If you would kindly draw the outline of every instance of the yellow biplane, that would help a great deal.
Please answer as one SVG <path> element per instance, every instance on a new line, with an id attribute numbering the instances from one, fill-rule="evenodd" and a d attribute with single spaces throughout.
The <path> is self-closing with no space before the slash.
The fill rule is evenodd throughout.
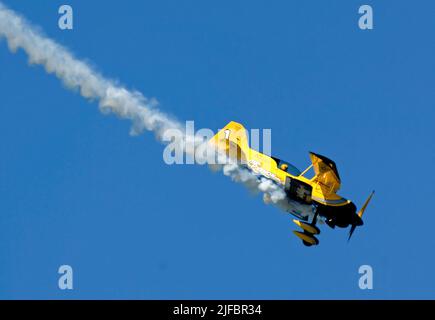
<path id="1" fill-rule="evenodd" d="M 236 159 L 239 164 L 246 167 L 259 177 L 263 177 L 272 180 L 285 190 L 288 212 L 299 218 L 292 221 L 303 230 L 293 232 L 300 238 L 306 246 L 318 245 L 320 241 L 314 236 L 319 234 L 320 230 L 316 225 L 317 221 L 322 221 L 332 228 L 339 227 L 344 228 L 351 226 L 348 239 L 349 241 L 356 227 L 363 225 L 362 217 L 365 210 L 374 193 L 373 191 L 358 212 L 354 203 L 336 194 L 341 185 L 340 177 L 334 162 L 326 157 L 310 152 L 311 165 L 302 172 L 292 165 L 280 159 L 259 152 L 250 148 L 246 130 L 241 124 L 232 121 L 216 134 L 211 141 L 220 152 L 225 152 L 229 158 Z M 306 176 L 312 168 L 314 172 L 314 176 L 310 178 Z"/>

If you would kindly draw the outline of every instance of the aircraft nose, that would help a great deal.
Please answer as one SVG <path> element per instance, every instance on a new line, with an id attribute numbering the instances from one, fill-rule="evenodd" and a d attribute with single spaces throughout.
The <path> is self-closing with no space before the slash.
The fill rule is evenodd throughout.
<path id="1" fill-rule="evenodd" d="M 357 226 L 362 226 L 364 223 L 361 217 L 359 217 L 355 212 L 354 214 L 354 221 L 355 222 L 351 223 Z"/>

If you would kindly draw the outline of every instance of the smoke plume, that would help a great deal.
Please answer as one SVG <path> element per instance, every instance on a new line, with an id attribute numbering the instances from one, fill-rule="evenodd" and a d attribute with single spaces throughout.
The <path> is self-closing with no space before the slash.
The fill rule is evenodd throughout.
<path id="1" fill-rule="evenodd" d="M 85 98 L 97 102 L 102 113 L 107 114 L 112 113 L 123 119 L 132 121 L 131 134 L 139 134 L 145 131 L 153 132 L 161 143 L 163 134 L 167 129 L 177 129 L 184 132 L 182 124 L 158 109 L 156 100 L 144 97 L 140 92 L 131 91 L 114 81 L 106 78 L 92 68 L 89 64 L 74 57 L 74 55 L 65 48 L 41 33 L 21 16 L 0 3 L 0 38 L 5 38 L 11 53 L 21 49 L 26 53 L 30 64 L 43 66 L 47 73 L 54 75 L 62 81 L 67 88 L 78 92 Z M 225 175 L 237 182 L 241 182 L 251 190 L 255 192 L 262 192 L 265 203 L 274 203 L 280 208 L 286 211 L 290 208 L 283 190 L 270 180 L 264 178 L 260 178 L 241 166 L 227 161 L 226 165 L 218 165 Z M 178 142 L 184 146 L 194 137 L 184 135 L 183 140 Z M 195 140 L 196 146 L 204 142 Z"/>

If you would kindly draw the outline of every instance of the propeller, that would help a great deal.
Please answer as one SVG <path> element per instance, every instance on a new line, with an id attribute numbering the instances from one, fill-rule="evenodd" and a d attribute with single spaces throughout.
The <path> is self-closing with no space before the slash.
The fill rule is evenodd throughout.
<path id="1" fill-rule="evenodd" d="M 367 207 L 375 192 L 376 191 L 372 191 L 372 192 L 367 199 L 364 204 L 361 208 L 357 214 L 360 219 L 361 223 L 361 224 L 352 224 L 352 226 L 349 233 L 348 242 L 349 242 L 357 226 L 362 224 L 362 221 L 361 219 Z"/>

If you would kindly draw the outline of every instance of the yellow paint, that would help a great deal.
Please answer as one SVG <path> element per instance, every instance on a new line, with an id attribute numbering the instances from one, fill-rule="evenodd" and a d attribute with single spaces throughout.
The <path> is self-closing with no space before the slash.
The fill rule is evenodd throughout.
<path id="1" fill-rule="evenodd" d="M 301 175 L 295 176 L 279 168 L 275 160 L 269 156 L 252 149 L 249 147 L 246 129 L 239 123 L 233 121 L 228 124 L 213 137 L 210 141 L 222 152 L 224 152 L 232 159 L 247 165 L 251 170 L 272 180 L 284 187 L 287 176 L 306 183 L 312 187 L 312 199 L 324 205 L 337 207 L 348 204 L 350 201 L 346 200 L 336 193 L 340 187 L 340 180 L 332 170 L 320 159 L 315 154 L 310 154 L 312 165 L 305 170 Z M 312 166 L 315 172 L 315 176 L 309 180 L 304 175 Z"/>
<path id="2" fill-rule="evenodd" d="M 312 234 L 318 234 L 318 232 L 317 228 L 316 228 L 311 225 L 295 219 L 293 219 L 293 222 L 304 230 Z"/>
<path id="3" fill-rule="evenodd" d="M 363 215 L 365 210 L 367 207 L 375 192 L 373 190 L 372 192 L 369 196 L 364 204 L 358 213 L 358 215 L 361 219 Z"/>
<path id="4" fill-rule="evenodd" d="M 293 231 L 294 234 L 302 240 L 307 242 L 311 244 L 311 245 L 315 245 L 318 244 L 318 240 L 317 239 L 313 237 L 298 231 Z"/>

